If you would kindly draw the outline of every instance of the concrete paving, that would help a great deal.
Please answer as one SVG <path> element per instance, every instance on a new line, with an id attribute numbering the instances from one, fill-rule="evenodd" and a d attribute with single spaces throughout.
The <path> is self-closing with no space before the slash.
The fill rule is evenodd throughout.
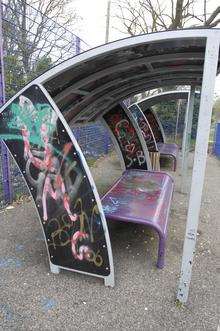
<path id="1" fill-rule="evenodd" d="M 187 196 L 179 193 L 180 177 L 177 173 L 174 199 L 171 212 L 166 254 L 166 267 L 162 270 L 156 269 L 157 247 L 158 241 L 155 233 L 142 226 L 131 224 L 111 224 L 110 228 L 116 277 L 116 286 L 112 288 L 106 288 L 100 279 L 66 271 L 62 271 L 59 275 L 50 274 L 45 245 L 36 212 L 32 202 L 25 202 L 14 206 L 14 209 L 0 210 L 0 330 L 188 330 L 198 330 L 217 331 L 219 298 L 217 294 L 217 278 L 220 272 L 220 266 L 216 264 L 220 249 L 219 245 L 220 185 L 220 162 L 212 157 L 208 157 L 208 163 L 205 190 L 198 234 L 197 249 L 193 267 L 193 273 L 188 304 L 182 308 L 175 301 L 179 276 L 185 227 L 187 206 Z M 103 164 L 106 172 L 105 177 L 114 180 L 110 173 L 115 161 L 111 159 L 105 159 Z M 97 182 L 102 177 L 102 182 L 99 186 L 101 192 L 108 183 L 103 184 L 105 178 L 98 164 L 95 170 Z M 118 174 L 115 169 L 114 175 Z"/>

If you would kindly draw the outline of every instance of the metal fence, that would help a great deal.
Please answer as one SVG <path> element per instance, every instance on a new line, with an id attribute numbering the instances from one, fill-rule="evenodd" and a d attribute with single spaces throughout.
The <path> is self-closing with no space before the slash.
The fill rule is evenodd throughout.
<path id="1" fill-rule="evenodd" d="M 2 25 L 3 43 L 4 63 L 6 87 L 6 98 L 10 98 L 15 93 L 30 80 L 42 73 L 42 72 L 59 63 L 89 48 L 87 44 L 65 27 L 41 12 L 37 9 L 26 2 L 5 0 L 2 4 Z"/>
<path id="2" fill-rule="evenodd" d="M 53 19 L 51 19 L 32 6 L 24 2 L 8 1 L 5 0 L 2 4 L 1 9 L 1 19 L 3 42 L 3 55 L 2 59 L 3 69 L 1 66 L 1 78 L 5 80 L 6 101 L 24 86 L 27 82 L 40 74 L 44 71 L 73 56 L 90 48 L 85 42 L 76 35 Z M 111 142 L 107 131 L 100 123 L 89 125 L 82 127 L 77 127 L 73 130 L 79 144 L 87 158 L 93 159 L 109 152 L 111 148 Z M 0 178 L 1 182 L 0 191 L 0 205 L 4 203 L 3 198 L 3 185 L 7 186 L 8 174 L 10 168 L 12 187 L 13 198 L 22 193 L 28 193 L 21 175 L 18 168 L 8 155 L 2 146 L 2 153 L 0 153 L 0 161 L 2 165 L 0 168 Z M 40 41 L 36 44 L 37 33 L 41 26 Z M 46 22 L 42 28 L 42 19 Z M 5 98 L 1 95 L 3 103 Z M 9 191 L 8 196 L 12 198 Z M 21 2 L 25 5 L 23 8 Z"/>
<path id="3" fill-rule="evenodd" d="M 113 147 L 111 139 L 109 135 L 108 130 L 100 123 L 98 122 L 94 124 L 89 124 L 85 126 L 81 127 L 77 127 L 73 129 L 73 132 L 84 154 L 87 159 L 96 159 L 102 155 L 107 154 L 111 151 Z"/>

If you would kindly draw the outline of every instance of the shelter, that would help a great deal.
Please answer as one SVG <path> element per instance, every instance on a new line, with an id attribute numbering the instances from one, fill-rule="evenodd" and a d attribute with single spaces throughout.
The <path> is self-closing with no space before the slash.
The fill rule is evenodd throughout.
<path id="1" fill-rule="evenodd" d="M 62 268 L 104 277 L 106 285 L 114 286 L 114 269 L 108 230 L 100 199 L 86 161 L 70 129 L 72 125 L 104 119 L 107 124 L 110 117 L 115 115 L 116 125 L 121 118 L 129 121 L 129 114 L 119 103 L 130 96 L 154 88 L 177 85 L 201 86 L 201 97 L 197 139 L 184 247 L 180 281 L 177 298 L 184 303 L 187 299 L 191 275 L 193 257 L 195 250 L 196 238 L 206 161 L 215 79 L 217 73 L 220 69 L 219 49 L 220 43 L 220 29 L 191 29 L 156 33 L 124 39 L 95 48 L 72 58 L 49 70 L 30 83 L 2 107 L 0 115 L 0 134 L 23 173 L 35 202 L 46 238 L 51 270 L 57 272 Z M 131 165 L 147 168 L 148 155 L 141 152 L 142 140 L 136 125 L 136 140 L 138 147 L 135 153 L 140 156 L 139 161 L 132 157 Z M 63 200 L 62 213 L 56 203 L 58 194 Z M 50 183 L 52 179 L 56 181 L 59 190 L 54 192 Z M 47 194 L 51 195 L 54 201 L 51 206 L 47 204 Z M 77 249 L 78 240 L 85 241 L 80 250 Z M 80 216 L 70 210 L 72 203 Z M 92 248 L 89 252 L 86 243 L 89 239 Z M 46 191 L 42 191 L 43 182 L 47 183 Z M 69 233 L 74 227 L 75 232 L 71 239 Z M 86 227 L 90 235 L 84 235 Z M 71 254 L 77 259 L 73 262 L 71 258 Z M 68 252 L 64 249 L 67 245 L 70 248 Z M 84 263 L 83 258 L 88 261 L 93 263 Z M 117 144 L 120 148 L 123 155 L 123 148 Z M 45 174 L 45 168 L 50 170 Z"/>

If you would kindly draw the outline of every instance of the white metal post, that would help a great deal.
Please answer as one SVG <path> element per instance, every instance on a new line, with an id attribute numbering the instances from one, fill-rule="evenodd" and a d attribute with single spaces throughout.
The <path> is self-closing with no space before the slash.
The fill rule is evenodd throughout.
<path id="1" fill-rule="evenodd" d="M 182 152 L 181 150 L 182 158 L 182 162 L 181 171 L 183 168 L 183 162 L 185 151 L 186 140 L 187 132 L 187 124 L 188 118 L 189 108 L 190 92 L 188 95 L 187 105 L 185 114 L 184 125 L 184 129 L 182 141 Z"/>
<path id="2" fill-rule="evenodd" d="M 180 113 L 181 101 L 183 100 L 179 99 L 177 105 L 177 112 L 176 121 L 175 134 L 174 141 L 177 142 L 178 129 L 179 121 L 179 117 Z"/>
<path id="3" fill-rule="evenodd" d="M 201 202 L 204 179 L 205 175 L 206 161 L 209 137 L 214 91 L 215 81 L 219 51 L 220 41 L 220 35 L 218 31 L 217 33 L 207 38 L 206 47 L 204 66 L 202 88 L 199 115 L 197 134 L 194 163 L 193 170 L 191 188 L 189 203 L 185 238 L 183 252 L 181 271 L 178 291 L 177 295 L 177 299 L 183 303 L 187 302 L 192 270 L 192 265 L 196 242 L 197 232 Z"/>
<path id="4" fill-rule="evenodd" d="M 109 38 L 110 22 L 110 18 L 111 4 L 111 0 L 108 0 L 107 7 L 106 23 L 106 32 L 105 39 L 105 43 L 108 43 L 109 42 Z"/>
<path id="5" fill-rule="evenodd" d="M 189 153 L 191 142 L 191 134 L 192 128 L 193 114 L 195 95 L 195 88 L 196 87 L 192 86 L 189 93 L 187 107 L 185 118 L 184 133 L 182 147 L 182 167 L 181 176 L 182 174 L 181 183 L 181 192 L 183 193 L 187 193 L 187 187 L 188 177 L 187 179 L 188 171 L 188 163 Z"/>

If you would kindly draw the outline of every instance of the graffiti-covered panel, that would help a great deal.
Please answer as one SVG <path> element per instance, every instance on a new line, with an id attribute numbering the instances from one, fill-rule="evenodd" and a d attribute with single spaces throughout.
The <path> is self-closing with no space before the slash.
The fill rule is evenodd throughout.
<path id="1" fill-rule="evenodd" d="M 110 274 L 110 266 L 105 234 L 99 210 L 90 182 L 84 169 L 79 149 L 75 148 L 69 135 L 54 109 L 38 86 L 33 85 L 17 97 L 0 115 L 0 136 L 5 142 L 17 163 L 26 181 L 37 207 L 45 234 L 51 263 L 59 266 L 99 275 L 106 276 Z"/>
<path id="2" fill-rule="evenodd" d="M 136 131 L 130 119 L 123 108 L 120 104 L 118 104 L 106 114 L 103 117 L 116 139 L 120 148 L 125 163 L 126 169 L 143 169 L 147 170 L 148 168 L 147 163 L 141 143 Z"/>
<path id="3" fill-rule="evenodd" d="M 147 120 L 149 123 L 154 135 L 156 142 L 160 142 L 162 143 L 164 142 L 164 138 L 163 133 L 160 126 L 159 122 L 158 122 L 159 120 L 155 115 L 153 111 L 149 108 L 149 109 L 144 110 L 144 115 L 146 116 Z"/>
<path id="4" fill-rule="evenodd" d="M 130 106 L 129 109 L 131 112 L 131 113 L 138 125 L 141 130 L 148 149 L 148 151 L 153 152 L 157 151 L 157 147 L 153 132 L 146 118 L 138 106 L 134 104 L 135 105 Z"/>

